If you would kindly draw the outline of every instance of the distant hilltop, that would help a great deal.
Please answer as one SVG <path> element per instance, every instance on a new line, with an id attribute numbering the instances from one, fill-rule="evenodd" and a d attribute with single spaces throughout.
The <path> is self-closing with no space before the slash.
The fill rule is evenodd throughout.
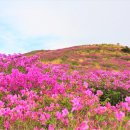
<path id="1" fill-rule="evenodd" d="M 119 43 L 115 44 L 97 44 L 87 45 L 75 46 L 61 49 L 53 50 L 37 50 L 24 54 L 27 56 L 38 55 L 43 63 L 62 64 L 69 64 L 72 68 L 77 69 L 83 70 L 94 69 L 114 70 L 118 71 L 119 70 L 130 70 L 130 48 L 126 46 L 123 46 Z"/>

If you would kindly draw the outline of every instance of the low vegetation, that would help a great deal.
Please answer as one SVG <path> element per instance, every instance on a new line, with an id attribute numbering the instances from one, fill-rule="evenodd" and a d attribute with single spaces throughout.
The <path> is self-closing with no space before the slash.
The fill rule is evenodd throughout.
<path id="1" fill-rule="evenodd" d="M 46 54 L 45 60 L 41 52 L 35 52 L 35 54 L 30 56 L 21 55 L 8 55 L 0 54 L 0 129 L 3 130 L 114 130 L 130 130 L 130 77 L 129 54 L 123 53 L 120 46 L 108 45 L 90 45 L 92 46 L 84 46 L 71 48 L 71 56 L 67 55 L 69 53 L 70 55 L 69 49 L 67 49 L 67 54 L 62 52 L 54 52 L 60 55 L 58 58 L 51 56 L 53 60 L 49 60 L 48 54 Z M 112 56 L 111 60 L 114 62 L 110 62 L 108 56 Z M 128 67 L 122 66 L 123 62 Z M 85 59 L 88 55 L 88 53 L 90 54 L 89 58 Z M 115 65 L 116 69 L 112 68 L 113 65 Z M 114 57 L 118 55 L 118 60 Z M 53 52 L 46 51 L 46 53 L 51 53 Z M 90 51 L 84 51 L 89 48 Z M 64 61 L 67 64 L 63 64 Z M 101 59 L 103 61 L 100 63 Z M 82 66 L 82 61 L 84 63 Z M 80 57 L 77 56 L 80 54 Z M 82 48 L 83 50 L 79 50 Z"/>

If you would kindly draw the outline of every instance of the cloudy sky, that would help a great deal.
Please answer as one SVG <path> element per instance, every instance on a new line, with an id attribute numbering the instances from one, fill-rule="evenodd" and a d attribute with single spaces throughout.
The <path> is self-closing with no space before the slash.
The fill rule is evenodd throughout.
<path id="1" fill-rule="evenodd" d="M 126 45 L 130 46 L 130 0 L 0 0 L 0 53 L 22 53 L 27 52 L 32 50 L 45 49 L 54 49 L 84 44 L 103 43 L 121 43 L 122 45 Z"/>

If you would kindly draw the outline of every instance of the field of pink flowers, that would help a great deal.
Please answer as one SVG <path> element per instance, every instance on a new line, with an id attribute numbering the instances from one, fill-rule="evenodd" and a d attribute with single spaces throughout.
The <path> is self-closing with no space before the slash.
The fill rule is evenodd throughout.
<path id="1" fill-rule="evenodd" d="M 42 63 L 36 55 L 35 56 L 27 57 L 20 54 L 16 55 L 6 55 L 0 54 L 0 130 L 129 130 L 130 128 L 130 71 L 126 70 L 121 72 L 110 71 L 100 70 L 94 71 L 94 70 L 82 73 L 76 70 L 71 70 L 68 64 L 46 64 Z"/>

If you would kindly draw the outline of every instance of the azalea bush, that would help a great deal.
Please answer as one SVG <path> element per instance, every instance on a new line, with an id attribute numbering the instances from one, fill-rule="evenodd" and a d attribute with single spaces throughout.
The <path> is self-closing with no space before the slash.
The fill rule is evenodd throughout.
<path id="1" fill-rule="evenodd" d="M 71 70 L 69 65 L 65 64 L 45 64 L 39 60 L 39 57 L 35 55 L 36 56 L 27 57 L 20 54 L 16 55 L 5 55 L 1 54 L 0 57 L 0 129 L 7 130 L 109 130 L 113 129 L 118 130 L 128 130 L 130 127 L 130 71 L 126 70 L 126 71 L 119 72 L 99 70 L 90 70 L 87 72 L 81 73 L 80 70 Z"/>

